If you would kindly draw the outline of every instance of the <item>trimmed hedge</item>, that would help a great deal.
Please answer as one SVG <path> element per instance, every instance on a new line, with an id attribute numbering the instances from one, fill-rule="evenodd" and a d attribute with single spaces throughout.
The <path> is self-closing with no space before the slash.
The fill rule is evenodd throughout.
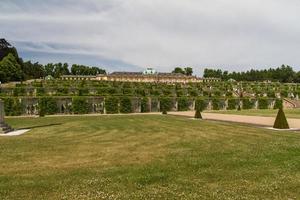
<path id="1" fill-rule="evenodd" d="M 240 101 L 237 99 L 228 99 L 228 104 L 227 109 L 230 110 L 235 110 L 239 104 L 238 102 Z"/>
<path id="2" fill-rule="evenodd" d="M 119 113 L 119 99 L 116 97 L 109 97 L 105 99 L 105 105 L 106 113 L 109 114 L 114 114 Z"/>
<path id="3" fill-rule="evenodd" d="M 13 98 L 7 98 L 3 99 L 4 101 L 4 107 L 5 115 L 8 116 L 18 116 L 23 114 L 23 106 L 21 102 L 20 103 L 19 99 Z"/>
<path id="4" fill-rule="evenodd" d="M 243 107 L 241 107 L 245 110 L 253 109 L 255 102 L 252 100 L 248 98 L 243 98 L 242 101 Z"/>
<path id="5" fill-rule="evenodd" d="M 266 98 L 259 98 L 258 101 L 258 108 L 261 109 L 268 109 L 269 105 L 268 99 Z"/>
<path id="6" fill-rule="evenodd" d="M 141 112 L 143 113 L 150 112 L 149 103 L 148 105 L 149 100 L 146 96 L 145 98 L 142 98 L 141 101 Z"/>
<path id="7" fill-rule="evenodd" d="M 201 112 L 206 109 L 208 104 L 207 101 L 206 101 L 203 99 L 198 98 L 198 99 L 195 100 L 195 110 L 200 110 L 200 112 Z"/>
<path id="8" fill-rule="evenodd" d="M 170 111 L 172 108 L 172 99 L 167 97 L 164 97 L 160 98 L 160 110 L 163 111 Z"/>
<path id="9" fill-rule="evenodd" d="M 88 106 L 87 99 L 84 97 L 74 97 L 72 100 L 72 112 L 75 114 L 85 114 L 89 113 L 90 109 L 89 108 L 89 104 Z"/>
<path id="10" fill-rule="evenodd" d="M 284 112 L 282 108 L 280 108 L 277 115 L 273 128 L 280 129 L 289 129 L 289 125 Z"/>
<path id="11" fill-rule="evenodd" d="M 213 100 L 212 98 L 212 109 L 215 110 L 220 110 L 220 105 L 221 103 L 219 99 L 214 98 Z"/>
<path id="12" fill-rule="evenodd" d="M 189 102 L 188 98 L 182 97 L 183 98 L 179 98 L 177 99 L 178 103 L 178 111 L 188 111 L 189 109 Z"/>
<path id="13" fill-rule="evenodd" d="M 55 114 L 59 112 L 59 109 L 56 102 L 54 98 L 50 97 L 43 97 L 38 100 L 38 105 L 39 113 L 41 116 L 46 115 L 46 114 L 51 115 Z"/>
<path id="14" fill-rule="evenodd" d="M 120 112 L 123 113 L 132 113 L 132 103 L 130 98 L 128 97 L 122 97 L 120 100 Z"/>

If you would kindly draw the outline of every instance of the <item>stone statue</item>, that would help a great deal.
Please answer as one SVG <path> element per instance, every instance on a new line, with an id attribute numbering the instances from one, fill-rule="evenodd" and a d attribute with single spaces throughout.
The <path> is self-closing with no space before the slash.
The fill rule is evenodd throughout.
<path id="1" fill-rule="evenodd" d="M 4 122 L 5 111 L 4 110 L 4 103 L 1 99 L 0 102 L 0 134 L 5 134 L 14 130 L 8 125 Z"/>

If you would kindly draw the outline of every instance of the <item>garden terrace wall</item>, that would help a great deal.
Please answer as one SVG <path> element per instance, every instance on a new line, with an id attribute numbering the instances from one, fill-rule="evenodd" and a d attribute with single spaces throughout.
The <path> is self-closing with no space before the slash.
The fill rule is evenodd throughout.
<path id="1" fill-rule="evenodd" d="M 140 97 L 122 96 L 100 97 L 78 96 L 74 97 L 71 96 L 67 97 L 3 97 L 6 115 L 38 115 L 43 107 L 46 115 L 47 113 L 54 114 L 83 114 L 90 113 L 107 114 L 121 113 L 162 112 L 164 108 L 167 111 L 187 111 L 195 110 L 195 108 L 201 104 L 201 110 L 219 109 L 223 110 L 228 108 L 228 101 L 235 102 L 235 105 L 231 105 L 231 109 L 236 108 L 240 105 L 243 109 L 243 103 L 244 99 L 236 99 L 232 100 L 221 98 L 192 98 L 182 97 L 178 98 L 170 97 Z M 267 108 L 271 109 L 274 107 L 276 99 L 272 99 L 264 98 L 263 105 L 259 106 L 260 99 L 249 99 L 253 104 L 253 108 Z M 51 110 L 47 110 L 47 101 L 51 102 Z M 39 105 L 43 101 L 43 106 Z M 52 108 L 55 103 L 56 108 Z M 44 98 L 44 101 L 40 100 Z M 251 109 L 248 106 L 247 109 Z"/>

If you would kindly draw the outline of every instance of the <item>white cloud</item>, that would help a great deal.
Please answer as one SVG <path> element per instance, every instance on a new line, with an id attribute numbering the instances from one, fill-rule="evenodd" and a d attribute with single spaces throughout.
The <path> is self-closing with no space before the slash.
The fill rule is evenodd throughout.
<path id="1" fill-rule="evenodd" d="M 227 69 L 246 69 L 253 67 L 277 66 L 283 63 L 299 66 L 300 59 L 298 52 L 300 41 L 300 26 L 297 21 L 300 17 L 300 2 L 295 0 L 286 1 L 282 0 L 185 0 L 68 0 L 42 1 L 38 0 L 2 0 L 0 7 L 0 20 L 1 32 L 8 40 L 34 43 L 38 45 L 22 45 L 23 50 L 56 53 L 69 53 L 98 56 L 102 58 L 112 59 L 139 66 L 160 66 L 162 71 L 168 70 L 177 65 L 190 65 L 202 70 L 201 66 L 220 66 Z"/>

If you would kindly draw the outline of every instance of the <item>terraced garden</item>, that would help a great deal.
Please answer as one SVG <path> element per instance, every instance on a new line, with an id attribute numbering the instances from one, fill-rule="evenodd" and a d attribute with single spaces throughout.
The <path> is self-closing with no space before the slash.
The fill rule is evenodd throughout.
<path id="1" fill-rule="evenodd" d="M 7 115 L 18 116 L 18 115 L 61 114 L 112 113 L 153 112 L 161 112 L 162 110 L 173 111 L 181 111 L 194 110 L 196 105 L 201 103 L 206 110 L 235 110 L 239 107 L 244 110 L 255 109 L 271 109 L 280 107 L 284 98 L 293 101 L 297 101 L 300 93 L 300 85 L 296 84 L 264 83 L 242 82 L 243 83 L 229 82 L 205 83 L 177 84 L 135 83 L 123 82 L 89 81 L 71 81 L 51 80 L 49 81 L 33 81 L 20 84 L 10 84 L 1 86 L 0 96 L 5 102 L 5 110 Z"/>

